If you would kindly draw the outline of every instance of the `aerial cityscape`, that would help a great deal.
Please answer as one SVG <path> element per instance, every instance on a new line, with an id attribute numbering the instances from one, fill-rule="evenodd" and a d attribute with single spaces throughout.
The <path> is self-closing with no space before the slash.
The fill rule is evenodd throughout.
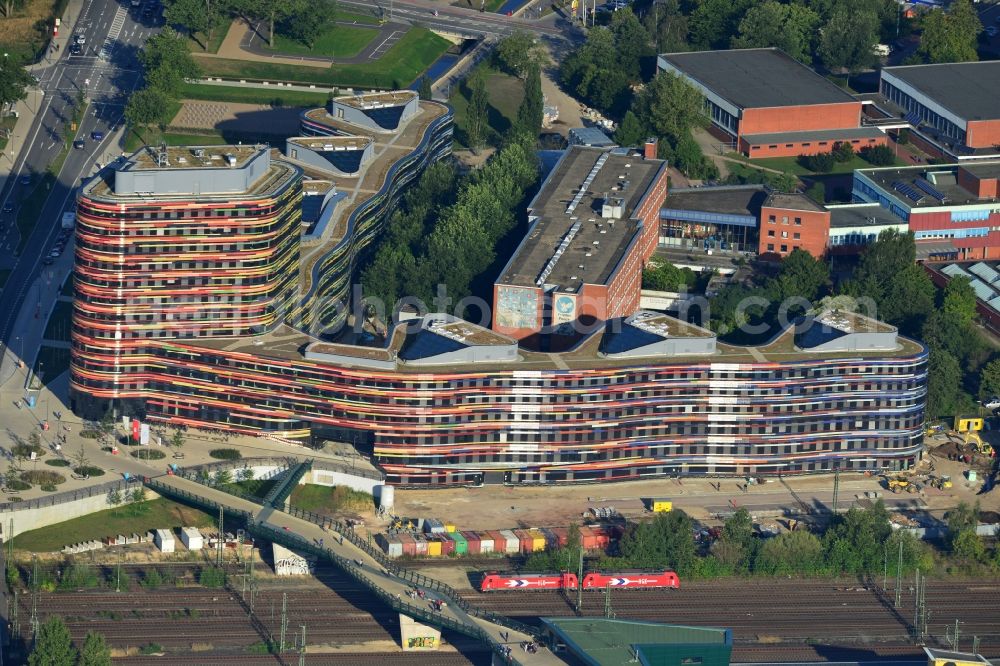
<path id="1" fill-rule="evenodd" d="M 0 485 L 0 666 L 287 665 L 1000 666 L 1000 0 L 3 0 L 0 4 Z"/>

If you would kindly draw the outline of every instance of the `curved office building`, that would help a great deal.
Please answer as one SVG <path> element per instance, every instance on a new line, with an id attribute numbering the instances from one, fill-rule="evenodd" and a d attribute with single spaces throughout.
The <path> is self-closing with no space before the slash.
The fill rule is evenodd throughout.
<path id="1" fill-rule="evenodd" d="M 393 328 L 382 346 L 368 347 L 323 341 L 313 333 L 344 316 L 344 308 L 325 304 L 345 295 L 358 251 L 376 235 L 402 187 L 450 148 L 451 114 L 443 105 L 420 101 L 416 111 L 379 112 L 378 123 L 413 139 L 393 141 L 386 131 L 358 131 L 357 155 L 331 157 L 342 168 L 321 170 L 339 143 L 310 144 L 315 135 L 291 141 L 282 158 L 264 146 L 177 148 L 138 153 L 84 186 L 79 203 L 71 381 L 76 412 L 99 416 L 109 401 L 149 420 L 298 439 L 319 437 L 353 443 L 384 470 L 389 482 L 407 485 L 591 482 L 676 474 L 777 474 L 905 468 L 921 456 L 927 351 L 882 323 L 847 312 L 826 312 L 783 332 L 766 345 L 746 349 L 722 343 L 709 331 L 658 313 L 638 310 L 633 285 L 647 247 L 645 219 L 655 219 L 666 189 L 660 162 L 633 155 L 577 154 L 561 165 L 567 176 L 617 193 L 602 209 L 583 194 L 563 198 L 560 183 L 550 175 L 530 213 L 539 246 L 524 242 L 497 282 L 508 332 L 487 329 L 445 314 L 429 314 Z M 589 327 L 575 338 L 565 337 L 558 353 L 544 343 L 551 329 L 564 336 L 574 312 L 588 314 Z M 596 308 L 604 287 L 615 304 L 603 322 Z M 324 205 L 314 220 L 300 217 L 310 196 Z M 522 336 L 544 341 L 532 352 Z M 568 275 L 553 297 L 549 283 Z M 574 311 L 560 304 L 576 298 Z"/>

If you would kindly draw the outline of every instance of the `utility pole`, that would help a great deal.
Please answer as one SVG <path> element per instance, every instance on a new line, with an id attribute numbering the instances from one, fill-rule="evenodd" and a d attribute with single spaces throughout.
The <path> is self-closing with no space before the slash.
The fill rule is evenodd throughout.
<path id="1" fill-rule="evenodd" d="M 972 653 L 974 654 L 978 654 L 979 644 L 980 641 L 978 635 L 974 635 L 973 638 L 973 644 Z"/>
<path id="2" fill-rule="evenodd" d="M 577 592 L 577 597 L 576 610 L 578 613 L 582 611 L 582 595 L 583 573 L 583 549 L 582 542 L 578 549 L 579 558 L 578 559 L 578 569 Z"/>
<path id="3" fill-rule="evenodd" d="M 32 589 L 32 594 L 30 622 L 32 633 L 32 640 L 36 640 L 39 627 L 38 624 L 37 607 L 38 585 L 38 569 L 37 556 L 33 556 Z"/>
<path id="4" fill-rule="evenodd" d="M 839 478 L 840 468 L 838 464 L 835 468 L 835 473 L 833 493 L 832 506 L 833 513 L 835 516 L 838 512 L 839 488 Z"/>
<path id="5" fill-rule="evenodd" d="M 8 638 L 11 640 L 20 633 L 19 610 L 19 591 L 16 587 L 14 590 L 13 607 L 10 614 L 11 630 Z"/>
<path id="6" fill-rule="evenodd" d="M 118 557 L 116 567 L 116 592 L 121 592 L 121 569 L 123 560 L 124 552 L 119 550 Z"/>
<path id="7" fill-rule="evenodd" d="M 901 601 L 901 587 L 902 551 L 902 541 L 899 542 L 899 554 L 897 564 L 896 580 L 895 599 L 894 607 L 899 608 Z"/>
<path id="8" fill-rule="evenodd" d="M 884 566 L 883 585 L 882 590 L 884 594 L 887 590 L 887 542 L 884 545 Z"/>
<path id="9" fill-rule="evenodd" d="M 223 508 L 220 504 L 219 509 L 218 526 L 219 532 L 217 544 L 217 566 L 221 567 L 222 565 L 224 541 L 224 525 Z"/>
<path id="10" fill-rule="evenodd" d="M 954 630 L 952 636 L 952 645 L 953 651 L 957 652 L 959 647 L 959 620 L 956 618 L 954 626 Z"/>
<path id="11" fill-rule="evenodd" d="M 299 666 L 304 666 L 305 662 L 305 656 L 306 634 L 306 625 L 300 625 L 302 630 L 302 634 L 299 653 L 299 660 L 298 662 Z"/>
<path id="12" fill-rule="evenodd" d="M 283 593 L 280 625 L 279 654 L 284 652 L 287 628 L 288 624 L 287 611 L 287 593 Z"/>
<path id="13" fill-rule="evenodd" d="M 254 556 L 254 545 L 252 541 L 251 544 L 249 569 L 250 581 L 250 611 L 254 612 L 255 592 L 254 571 L 255 567 Z M 272 621 L 273 619 L 273 604 L 272 606 Z"/>
<path id="14" fill-rule="evenodd" d="M 610 582 L 606 585 L 605 606 L 604 614 L 605 618 L 611 619 L 615 617 L 615 615 L 612 609 L 611 600 L 611 586 Z"/>

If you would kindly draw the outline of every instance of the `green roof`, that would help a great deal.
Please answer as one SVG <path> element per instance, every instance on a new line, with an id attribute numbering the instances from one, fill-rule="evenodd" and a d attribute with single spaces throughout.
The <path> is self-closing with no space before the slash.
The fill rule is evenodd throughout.
<path id="1" fill-rule="evenodd" d="M 551 617 L 542 619 L 544 626 L 553 632 L 580 659 L 593 666 L 623 666 L 635 664 L 636 646 L 640 646 L 644 653 L 663 645 L 681 645 L 697 650 L 698 646 L 731 649 L 731 631 L 724 629 L 673 625 L 651 622 L 616 620 L 600 618 Z"/>

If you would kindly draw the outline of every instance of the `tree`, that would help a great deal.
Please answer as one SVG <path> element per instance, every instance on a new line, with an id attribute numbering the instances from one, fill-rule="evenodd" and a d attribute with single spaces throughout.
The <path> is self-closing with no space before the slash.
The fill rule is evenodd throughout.
<path id="1" fill-rule="evenodd" d="M 12 18 L 15 12 L 20 10 L 25 4 L 25 0 L 4 0 L 0 5 L 2 7 L 4 18 Z"/>
<path id="2" fill-rule="evenodd" d="M 62 618 L 58 616 L 51 616 L 39 629 L 34 648 L 28 658 L 28 666 L 76 666 L 78 655 L 72 644 L 71 636 Z"/>
<path id="3" fill-rule="evenodd" d="M 956 557 L 973 562 L 981 562 L 986 560 L 986 549 L 982 537 L 979 536 L 974 529 L 967 529 L 960 532 L 953 543 L 952 548 L 952 552 Z"/>
<path id="4" fill-rule="evenodd" d="M 689 130 L 682 133 L 673 144 L 669 152 L 675 165 L 688 177 L 694 179 L 713 179 L 718 177 L 718 169 L 713 162 L 704 155 L 700 146 Z"/>
<path id="5" fill-rule="evenodd" d="M 886 145 L 878 145 L 874 146 L 866 146 L 859 151 L 861 158 L 875 166 L 889 166 L 895 163 L 896 160 L 894 151 Z"/>
<path id="6" fill-rule="evenodd" d="M 79 449 L 73 456 L 73 459 L 76 464 L 75 469 L 82 470 L 90 465 L 85 449 L 84 444 L 81 442 Z"/>
<path id="7" fill-rule="evenodd" d="M 26 98 L 28 87 L 34 83 L 32 77 L 25 68 L 9 57 L 4 57 L 0 64 L 0 110 Z"/>
<path id="8" fill-rule="evenodd" d="M 431 100 L 433 95 L 432 90 L 432 82 L 428 76 L 425 75 L 421 77 L 418 92 L 419 96 L 421 100 Z"/>
<path id="9" fill-rule="evenodd" d="M 853 282 L 846 286 L 846 292 L 855 296 L 872 298 L 878 307 L 877 317 L 881 320 L 897 326 L 906 334 L 914 334 L 934 307 L 934 287 L 925 271 L 915 263 L 915 246 L 912 232 L 901 232 L 891 229 L 882 232 L 876 241 L 864 249 Z"/>
<path id="10" fill-rule="evenodd" d="M 651 9 L 645 11 L 643 18 L 643 25 L 653 40 L 655 53 L 683 52 L 689 50 L 687 38 L 689 30 L 689 21 L 683 10 L 680 0 L 653 1 Z"/>
<path id="11" fill-rule="evenodd" d="M 958 276 L 950 279 L 943 290 L 942 311 L 948 317 L 962 324 L 972 324 L 976 316 L 976 307 L 977 299 L 976 294 L 971 285 L 971 281 L 968 277 Z"/>
<path id="12" fill-rule="evenodd" d="M 469 104 L 467 114 L 467 123 L 466 128 L 469 147 L 474 151 L 484 144 L 487 122 L 488 95 L 484 76 L 478 71 L 470 77 L 468 84 L 469 88 Z"/>
<path id="13" fill-rule="evenodd" d="M 820 19 L 818 15 L 807 7 L 797 4 L 783 4 L 773 0 L 767 0 L 750 8 L 739 23 L 739 32 L 731 41 L 732 48 L 750 48 L 777 47 L 800 62 L 811 62 L 813 49 L 812 42 Z"/>
<path id="14" fill-rule="evenodd" d="M 825 261 L 815 258 L 808 252 L 799 248 L 794 250 L 786 257 L 782 261 L 779 274 L 767 285 L 773 301 L 780 302 L 793 297 L 803 298 L 811 302 L 817 300 L 823 290 L 828 284 L 830 280 L 829 266 Z"/>
<path id="15" fill-rule="evenodd" d="M 724 49 L 728 47 L 733 36 L 737 34 L 741 20 L 755 3 L 755 0 L 697 0 L 697 5 L 689 17 L 691 47 L 697 50 Z"/>
<path id="16" fill-rule="evenodd" d="M 174 448 L 178 450 L 183 447 L 185 442 L 184 438 L 183 433 L 178 427 L 174 432 L 170 440 L 169 445 Z"/>
<path id="17" fill-rule="evenodd" d="M 254 479 L 254 472 L 253 468 L 248 467 L 244 467 L 237 471 L 236 478 L 238 482 L 250 481 Z"/>
<path id="18" fill-rule="evenodd" d="M 595 28 L 589 31 L 586 42 L 577 48 L 564 59 L 560 67 L 560 79 L 564 86 L 603 112 L 622 115 L 629 105 L 632 84 L 641 81 L 641 59 L 651 54 L 649 35 L 629 9 L 623 9 L 615 13 L 610 26 Z"/>
<path id="19" fill-rule="evenodd" d="M 168 28 L 148 39 L 138 56 L 143 66 L 148 89 L 158 89 L 168 96 L 173 97 L 179 94 L 180 89 L 185 80 L 198 78 L 201 74 L 200 68 L 194 60 L 189 49 L 185 38 L 172 29 Z"/>
<path id="20" fill-rule="evenodd" d="M 955 541 L 960 533 L 967 530 L 975 530 L 978 523 L 978 519 L 980 508 L 978 501 L 971 505 L 966 502 L 961 501 L 957 507 L 949 511 L 947 515 L 947 529 L 946 540 L 949 548 L 953 548 Z"/>
<path id="21" fill-rule="evenodd" d="M 946 351 L 932 348 L 929 353 L 928 370 L 927 405 L 926 409 L 928 417 L 953 416 L 958 410 L 960 390 L 962 375 L 958 362 L 953 355 Z"/>
<path id="22" fill-rule="evenodd" d="M 537 138 L 541 130 L 544 116 L 544 100 L 541 85 L 540 70 L 538 64 L 532 64 L 525 78 L 525 95 L 518 110 L 517 121 L 517 126 L 527 133 L 533 138 Z"/>
<path id="23" fill-rule="evenodd" d="M 796 573 L 808 575 L 818 573 L 823 565 L 823 550 L 821 540 L 806 529 L 797 531 L 785 532 L 762 543 L 754 563 L 754 572 L 772 575 L 788 575 Z"/>
<path id="24" fill-rule="evenodd" d="M 835 10 L 823 27 L 817 53 L 824 66 L 833 71 L 844 69 L 853 75 L 874 65 L 876 61 L 874 47 L 878 40 L 878 15 L 869 10 L 845 7 Z"/>
<path id="25" fill-rule="evenodd" d="M 1000 396 L 1000 358 L 990 361 L 982 370 L 979 381 L 979 398 L 986 399 L 996 396 Z"/>
<path id="26" fill-rule="evenodd" d="M 799 155 L 798 162 L 811 171 L 818 173 L 828 173 L 833 170 L 836 160 L 832 153 L 828 152 L 823 152 L 810 155 Z"/>
<path id="27" fill-rule="evenodd" d="M 166 110 L 169 105 L 169 97 L 162 91 L 155 88 L 145 88 L 132 94 L 125 108 L 124 117 L 129 124 L 136 128 L 148 128 L 153 125 L 162 125 L 166 123 Z"/>
<path id="28" fill-rule="evenodd" d="M 629 147 L 638 146 L 646 137 L 646 133 L 638 119 L 631 109 L 626 112 L 615 134 L 615 139 L 618 144 L 622 146 Z"/>
<path id="29" fill-rule="evenodd" d="M 827 563 L 834 573 L 846 572 L 860 574 L 882 569 L 885 552 L 884 545 L 892 532 L 884 504 L 880 500 L 872 506 L 863 510 L 852 507 L 847 513 L 836 516 L 822 539 Z"/>
<path id="30" fill-rule="evenodd" d="M 129 495 L 129 502 L 133 504 L 140 504 L 146 500 L 145 492 L 144 488 L 140 486 L 133 489 Z"/>
<path id="31" fill-rule="evenodd" d="M 196 33 L 210 33 L 218 16 L 212 14 L 214 7 L 211 3 L 204 0 L 170 0 L 164 11 L 164 17 L 167 23 L 174 26 L 182 26 L 187 29 L 190 36 L 196 40 L 203 50 L 208 50 L 208 41 L 203 42 L 197 39 Z"/>
<path id="32" fill-rule="evenodd" d="M 335 0 L 313 0 L 309 2 L 298 0 L 293 3 L 284 13 L 276 28 L 278 32 L 309 47 L 310 49 L 314 47 L 317 39 L 331 30 L 335 27 L 337 6 Z"/>
<path id="33" fill-rule="evenodd" d="M 93 631 L 89 631 L 86 636 L 82 647 L 80 651 L 78 666 L 111 666 L 112 663 L 111 658 L 110 648 L 106 643 L 103 634 Z"/>
<path id="34" fill-rule="evenodd" d="M 849 162 L 855 155 L 852 143 L 846 142 L 835 142 L 831 151 L 832 154 L 836 162 L 843 163 Z"/>
<path id="35" fill-rule="evenodd" d="M 224 470 L 218 470 L 215 475 L 213 481 L 213 486 L 220 486 L 232 484 L 233 480 L 231 471 L 222 469 Z"/>
<path id="36" fill-rule="evenodd" d="M 627 559 L 632 566 L 643 567 L 671 567 L 681 575 L 686 575 L 694 566 L 696 558 L 694 541 L 691 536 L 693 524 L 687 514 L 680 510 L 675 510 L 668 513 L 657 515 L 652 521 L 633 524 L 627 529 L 620 542 L 620 550 L 623 557 Z"/>
<path id="37" fill-rule="evenodd" d="M 541 67 L 545 59 L 545 50 L 534 34 L 524 30 L 515 30 L 514 32 L 499 42 L 496 47 L 495 56 L 500 68 L 508 73 L 523 79 L 527 78 L 533 67 Z"/>
<path id="38" fill-rule="evenodd" d="M 705 126 L 708 120 L 704 110 L 704 98 L 699 91 L 674 72 L 660 71 L 637 97 L 635 107 L 640 121 L 660 137 L 667 137 L 673 142 L 678 140 L 693 128 Z"/>
<path id="39" fill-rule="evenodd" d="M 984 30 L 977 14 L 969 0 L 954 0 L 947 11 L 937 8 L 931 10 L 924 16 L 919 53 L 927 62 L 934 63 L 977 61 L 978 57 L 976 46 L 978 35 Z"/>
<path id="40" fill-rule="evenodd" d="M 108 503 L 114 506 L 121 504 L 124 500 L 122 493 L 118 489 L 114 489 L 109 493 L 108 498 Z"/>

